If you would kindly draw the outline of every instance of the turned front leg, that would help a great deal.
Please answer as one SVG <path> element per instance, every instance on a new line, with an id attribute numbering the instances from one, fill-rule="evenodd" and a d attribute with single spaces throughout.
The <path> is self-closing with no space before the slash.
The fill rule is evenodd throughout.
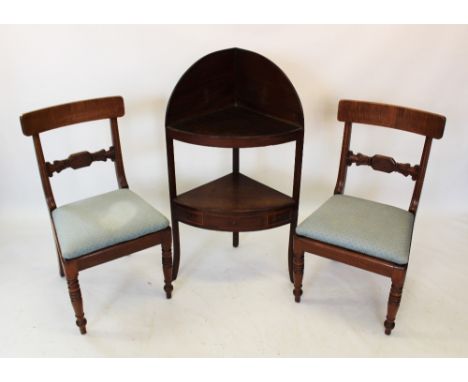
<path id="1" fill-rule="evenodd" d="M 75 313 L 76 319 L 76 324 L 79 328 L 81 334 L 86 334 L 86 327 L 87 321 L 84 315 L 82 297 L 79 283 L 78 278 L 78 273 L 77 268 L 75 264 L 70 264 L 72 265 L 65 266 L 65 272 L 68 288 L 70 299 Z"/>
<path id="2" fill-rule="evenodd" d="M 171 246 L 172 239 L 171 235 L 171 231 L 169 230 L 166 236 L 161 245 L 162 247 L 162 262 L 164 278 L 164 289 L 166 293 L 166 298 L 170 299 L 172 295 L 173 285 L 172 287 L 173 273 L 172 255 Z"/>
<path id="3" fill-rule="evenodd" d="M 302 292 L 302 282 L 304 270 L 304 251 L 295 249 L 294 250 L 293 266 L 294 276 L 294 289 L 293 293 L 295 297 L 295 301 L 299 303 L 301 299 Z"/>
<path id="4" fill-rule="evenodd" d="M 401 302 L 402 294 L 406 272 L 406 270 L 397 270 L 392 276 L 392 283 L 388 301 L 388 306 L 387 315 L 386 319 L 384 323 L 385 329 L 385 334 L 390 335 L 395 326 L 395 321 L 398 310 Z"/>

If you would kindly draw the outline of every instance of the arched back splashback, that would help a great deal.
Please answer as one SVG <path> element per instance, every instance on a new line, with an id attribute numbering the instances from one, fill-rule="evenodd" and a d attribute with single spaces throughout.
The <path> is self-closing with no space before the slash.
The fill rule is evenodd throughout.
<path id="1" fill-rule="evenodd" d="M 210 53 L 193 64 L 182 76 L 175 87 L 171 95 L 166 112 L 166 126 L 185 120 L 227 108 L 236 107 L 244 107 L 263 114 L 303 127 L 304 123 L 302 106 L 296 90 L 288 78 L 278 66 L 260 54 L 239 48 L 231 48 Z"/>

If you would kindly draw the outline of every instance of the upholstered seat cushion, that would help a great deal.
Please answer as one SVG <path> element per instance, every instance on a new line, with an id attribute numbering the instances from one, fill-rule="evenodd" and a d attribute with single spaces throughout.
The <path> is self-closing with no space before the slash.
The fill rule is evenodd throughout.
<path id="1" fill-rule="evenodd" d="M 128 189 L 121 189 L 62 206 L 51 212 L 62 254 L 65 259 L 72 259 L 103 248 L 140 237 L 147 234 L 161 230 L 169 226 L 168 220 L 158 211 L 140 197 Z"/>
<path id="2" fill-rule="evenodd" d="M 414 215 L 407 211 L 394 207 L 379 203 L 345 195 L 334 195 L 295 229 L 298 235 L 334 245 L 399 264 L 407 264 L 409 256 L 414 220 Z"/>

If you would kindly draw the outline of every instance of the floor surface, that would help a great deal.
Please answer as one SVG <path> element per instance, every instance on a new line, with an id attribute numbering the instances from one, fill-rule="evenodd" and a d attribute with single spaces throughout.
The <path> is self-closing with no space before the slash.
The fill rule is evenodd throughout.
<path id="1" fill-rule="evenodd" d="M 159 246 L 82 272 L 80 278 L 89 333 L 82 337 L 74 323 L 74 315 L 68 297 L 65 280 L 59 277 L 50 227 L 47 220 L 2 223 L 0 251 L 0 298 L 2 309 L 0 316 L 0 356 L 9 356 L 339 356 L 468 356 L 468 280 L 466 276 L 468 264 L 468 216 L 447 217 L 419 215 L 417 219 L 407 279 L 395 330 L 390 337 L 384 335 L 383 323 L 390 284 L 389 279 L 312 255 L 306 255 L 303 301 L 295 304 L 287 272 L 286 254 L 288 229 L 284 227 L 268 231 L 240 234 L 240 248 L 231 248 L 231 234 L 203 230 L 181 225 L 182 251 L 181 267 L 171 300 L 165 300 Z"/>

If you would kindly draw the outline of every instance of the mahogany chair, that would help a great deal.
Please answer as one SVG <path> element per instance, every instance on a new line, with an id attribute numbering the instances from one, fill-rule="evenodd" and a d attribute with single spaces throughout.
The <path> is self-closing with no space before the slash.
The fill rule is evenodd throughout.
<path id="1" fill-rule="evenodd" d="M 20 118 L 23 133 L 27 136 L 32 136 L 43 188 L 51 220 L 58 258 L 60 275 L 66 277 L 70 297 L 76 317 L 76 323 L 82 335 L 86 333 L 86 322 L 78 277 L 79 271 L 110 261 L 159 244 L 162 246 L 162 259 L 166 297 L 171 299 L 172 287 L 172 256 L 171 247 L 172 235 L 168 220 L 158 211 L 129 189 L 124 170 L 118 129 L 117 118 L 124 116 L 124 102 L 121 96 L 80 101 L 43 109 L 24 114 Z M 39 133 L 69 125 L 110 118 L 112 145 L 108 150 L 102 150 L 92 153 L 85 151 L 72 154 L 66 159 L 52 162 L 45 162 Z M 77 169 L 89 166 L 96 161 L 107 161 L 107 158 L 114 162 L 118 186 L 117 190 L 57 207 L 54 198 L 49 178 L 67 168 Z"/>
<path id="2" fill-rule="evenodd" d="M 338 120 L 344 123 L 344 132 L 339 171 L 334 195 L 297 227 L 294 237 L 294 294 L 296 303 L 301 301 L 304 266 L 304 252 L 312 253 L 391 278 L 391 288 L 388 303 L 388 311 L 384 325 L 386 335 L 390 334 L 395 325 L 395 319 L 400 303 L 408 264 L 414 221 L 418 207 L 433 138 L 439 139 L 443 136 L 446 120 L 444 116 L 398 106 L 347 100 L 341 100 L 338 107 Z M 419 165 L 397 163 L 393 158 L 381 155 L 368 156 L 360 153 L 355 154 L 349 149 L 353 122 L 381 126 L 426 136 Z M 388 173 L 397 172 L 415 181 L 414 190 L 408 211 L 387 205 L 350 196 L 343 195 L 348 167 L 353 164 L 366 165 L 375 170 Z"/>

